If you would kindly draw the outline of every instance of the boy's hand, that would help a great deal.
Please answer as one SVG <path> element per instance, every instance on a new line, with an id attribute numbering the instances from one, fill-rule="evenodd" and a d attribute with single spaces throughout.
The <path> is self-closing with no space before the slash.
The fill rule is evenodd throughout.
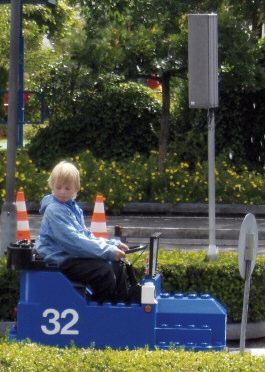
<path id="1" fill-rule="evenodd" d="M 119 243 L 118 248 L 123 251 L 124 251 L 124 252 L 128 250 L 129 248 L 126 244 L 122 243 Z"/>
<path id="2" fill-rule="evenodd" d="M 121 261 L 119 260 L 125 256 L 125 252 L 122 250 L 118 249 L 118 250 L 115 256 L 115 261 Z"/>

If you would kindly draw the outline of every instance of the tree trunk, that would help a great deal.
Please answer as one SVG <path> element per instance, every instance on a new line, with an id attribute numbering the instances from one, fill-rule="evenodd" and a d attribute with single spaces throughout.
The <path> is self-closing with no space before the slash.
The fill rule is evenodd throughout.
<path id="1" fill-rule="evenodd" d="M 167 148 L 169 132 L 170 105 L 170 73 L 168 72 L 163 73 L 161 78 L 162 90 L 162 109 L 161 122 L 159 138 L 159 150 L 158 167 L 160 173 L 164 173 L 165 169 L 165 161 L 167 152 Z"/>

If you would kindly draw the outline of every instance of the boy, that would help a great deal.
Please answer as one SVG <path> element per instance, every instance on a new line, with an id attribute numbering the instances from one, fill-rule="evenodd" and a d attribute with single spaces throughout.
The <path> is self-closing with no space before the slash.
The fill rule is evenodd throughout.
<path id="1" fill-rule="evenodd" d="M 86 228 L 82 211 L 75 201 L 77 194 L 80 189 L 80 177 L 78 169 L 70 162 L 62 161 L 54 167 L 48 180 L 48 185 L 53 193 L 42 198 L 40 211 L 43 215 L 39 236 L 36 242 L 36 249 L 39 255 L 48 263 L 56 264 L 65 275 L 71 280 L 80 282 L 91 287 L 93 291 L 93 299 L 99 302 L 106 301 L 126 301 L 140 302 L 140 286 L 136 288 L 129 288 L 123 263 L 119 260 L 124 256 L 128 246 L 115 239 L 107 240 L 103 238 L 97 238 Z"/>

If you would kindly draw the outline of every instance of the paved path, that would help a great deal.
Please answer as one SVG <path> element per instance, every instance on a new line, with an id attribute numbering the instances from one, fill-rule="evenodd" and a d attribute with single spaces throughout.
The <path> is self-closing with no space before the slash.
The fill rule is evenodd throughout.
<path id="1" fill-rule="evenodd" d="M 146 242 L 152 233 L 157 232 L 161 232 L 161 246 L 167 249 L 183 248 L 186 249 L 200 249 L 208 247 L 208 217 L 176 216 L 125 216 L 109 216 L 107 219 L 107 227 L 110 235 L 114 235 L 114 228 L 116 224 L 122 226 L 124 235 L 129 243 L 140 242 Z M 237 248 L 240 226 L 244 218 L 234 217 L 216 217 L 216 235 L 217 245 L 220 249 L 233 250 Z M 259 218 L 257 220 L 259 231 L 259 244 L 260 250 L 265 252 L 265 219 Z M 38 233 L 41 220 L 41 215 L 29 215 L 29 222 L 32 235 L 36 237 Z M 86 216 L 86 224 L 90 227 L 90 218 Z"/>

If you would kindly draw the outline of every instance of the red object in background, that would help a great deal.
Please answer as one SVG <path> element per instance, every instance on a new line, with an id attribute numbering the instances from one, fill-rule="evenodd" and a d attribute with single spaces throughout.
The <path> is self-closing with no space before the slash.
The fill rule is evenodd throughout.
<path id="1" fill-rule="evenodd" d="M 160 84 L 159 80 L 156 79 L 155 75 L 150 75 L 147 79 L 147 84 L 149 87 L 150 88 L 156 90 L 154 89 L 158 89 L 160 88 Z"/>
<path id="2" fill-rule="evenodd" d="M 7 91 L 5 94 L 4 92 L 3 99 L 4 111 L 7 115 L 8 111 L 8 98 L 9 96 Z M 23 96 L 24 101 L 24 105 L 28 104 L 30 98 L 32 94 L 32 93 L 28 91 L 24 91 Z"/>
<path id="3" fill-rule="evenodd" d="M 24 101 L 24 105 L 28 104 L 30 98 L 32 94 L 32 93 L 28 91 L 24 91 L 23 95 Z"/>

